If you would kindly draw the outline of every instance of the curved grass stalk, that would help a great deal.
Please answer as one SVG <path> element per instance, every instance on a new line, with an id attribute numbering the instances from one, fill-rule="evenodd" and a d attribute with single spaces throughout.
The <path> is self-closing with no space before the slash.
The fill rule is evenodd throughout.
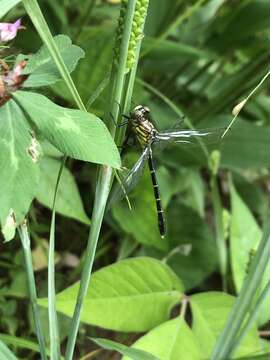
<path id="1" fill-rule="evenodd" d="M 217 176 L 213 173 L 211 180 L 211 198 L 213 206 L 214 217 L 215 223 L 215 227 L 216 241 L 219 260 L 219 268 L 222 279 L 222 288 L 224 292 L 227 292 L 227 260 L 228 254 L 227 256 L 226 240 L 224 232 L 223 217 L 223 212 L 220 193 L 219 192 L 217 181 Z"/>
<path id="2" fill-rule="evenodd" d="M 47 360 L 45 341 L 45 339 L 41 324 L 40 316 L 37 301 L 37 292 L 36 288 L 33 267 L 32 260 L 31 245 L 27 225 L 26 221 L 18 227 L 18 232 L 21 240 L 24 257 L 26 270 L 28 287 L 30 302 L 32 308 L 33 318 L 36 330 L 36 332 L 39 344 L 40 355 L 42 360 Z"/>
<path id="3" fill-rule="evenodd" d="M 247 97 L 234 107 L 233 112 L 234 117 L 233 118 L 227 127 L 222 136 L 222 137 L 226 137 L 225 136 L 233 125 L 236 120 L 236 119 L 241 111 L 245 105 L 249 100 L 257 91 L 263 84 L 266 81 L 270 74 L 270 69 L 263 77 L 261 80 L 253 89 L 248 95 Z"/>

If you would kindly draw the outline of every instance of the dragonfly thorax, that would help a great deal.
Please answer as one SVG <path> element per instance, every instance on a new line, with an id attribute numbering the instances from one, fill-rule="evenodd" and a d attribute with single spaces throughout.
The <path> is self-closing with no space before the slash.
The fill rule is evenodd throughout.
<path id="1" fill-rule="evenodd" d="M 145 146 L 147 144 L 151 144 L 154 139 L 157 132 L 157 131 L 154 126 L 149 119 L 149 117 L 150 111 L 148 107 L 145 107 L 141 105 L 135 107 L 133 111 L 131 113 L 131 117 L 133 130 L 135 133 L 141 145 Z"/>

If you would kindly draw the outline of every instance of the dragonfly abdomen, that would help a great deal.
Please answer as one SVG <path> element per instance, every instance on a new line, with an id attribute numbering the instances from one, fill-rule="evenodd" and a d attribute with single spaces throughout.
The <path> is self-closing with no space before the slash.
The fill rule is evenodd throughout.
<path id="1" fill-rule="evenodd" d="M 166 224 L 165 219 L 164 212 L 161 201 L 160 196 L 159 186 L 157 180 L 156 173 L 153 161 L 152 155 L 152 151 L 150 151 L 150 154 L 148 162 L 151 176 L 156 204 L 157 211 L 158 221 L 159 230 L 161 237 L 164 237 L 166 233 Z"/>

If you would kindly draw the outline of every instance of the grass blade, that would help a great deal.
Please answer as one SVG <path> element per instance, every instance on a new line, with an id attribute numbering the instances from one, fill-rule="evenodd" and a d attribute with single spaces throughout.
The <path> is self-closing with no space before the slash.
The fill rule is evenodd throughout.
<path id="1" fill-rule="evenodd" d="M 258 299 L 254 307 L 250 312 L 250 316 L 246 323 L 244 325 L 239 335 L 233 344 L 233 345 L 229 354 L 231 358 L 232 356 L 238 348 L 247 333 L 255 322 L 258 314 L 264 301 L 268 296 L 270 292 L 270 280 L 267 285 L 265 287 Z"/>
<path id="2" fill-rule="evenodd" d="M 210 360 L 223 360 L 228 359 L 228 355 L 232 349 L 234 341 L 250 309 L 252 301 L 261 283 L 262 278 L 270 257 L 270 221 L 268 221 L 265 226 L 262 238 L 255 256 L 251 265 L 250 271 L 247 276 L 244 282 L 241 290 L 231 311 L 226 324 L 219 338 L 211 355 Z"/>

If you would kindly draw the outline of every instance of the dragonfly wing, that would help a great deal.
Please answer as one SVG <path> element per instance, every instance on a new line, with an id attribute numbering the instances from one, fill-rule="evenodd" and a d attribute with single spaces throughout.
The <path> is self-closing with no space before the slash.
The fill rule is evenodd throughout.
<path id="1" fill-rule="evenodd" d="M 126 175 L 122 180 L 121 178 L 121 183 L 116 185 L 116 186 L 113 190 L 110 199 L 110 204 L 114 204 L 128 194 L 137 184 L 139 180 L 143 173 L 145 166 L 150 155 L 151 150 L 149 146 L 147 146 L 133 167 Z"/>
<path id="2" fill-rule="evenodd" d="M 224 128 L 219 128 L 218 129 L 214 129 L 192 130 L 185 130 L 173 131 L 159 132 L 156 136 L 157 142 L 168 142 L 198 145 L 202 142 L 207 144 L 220 141 L 222 135 L 224 131 Z"/>

